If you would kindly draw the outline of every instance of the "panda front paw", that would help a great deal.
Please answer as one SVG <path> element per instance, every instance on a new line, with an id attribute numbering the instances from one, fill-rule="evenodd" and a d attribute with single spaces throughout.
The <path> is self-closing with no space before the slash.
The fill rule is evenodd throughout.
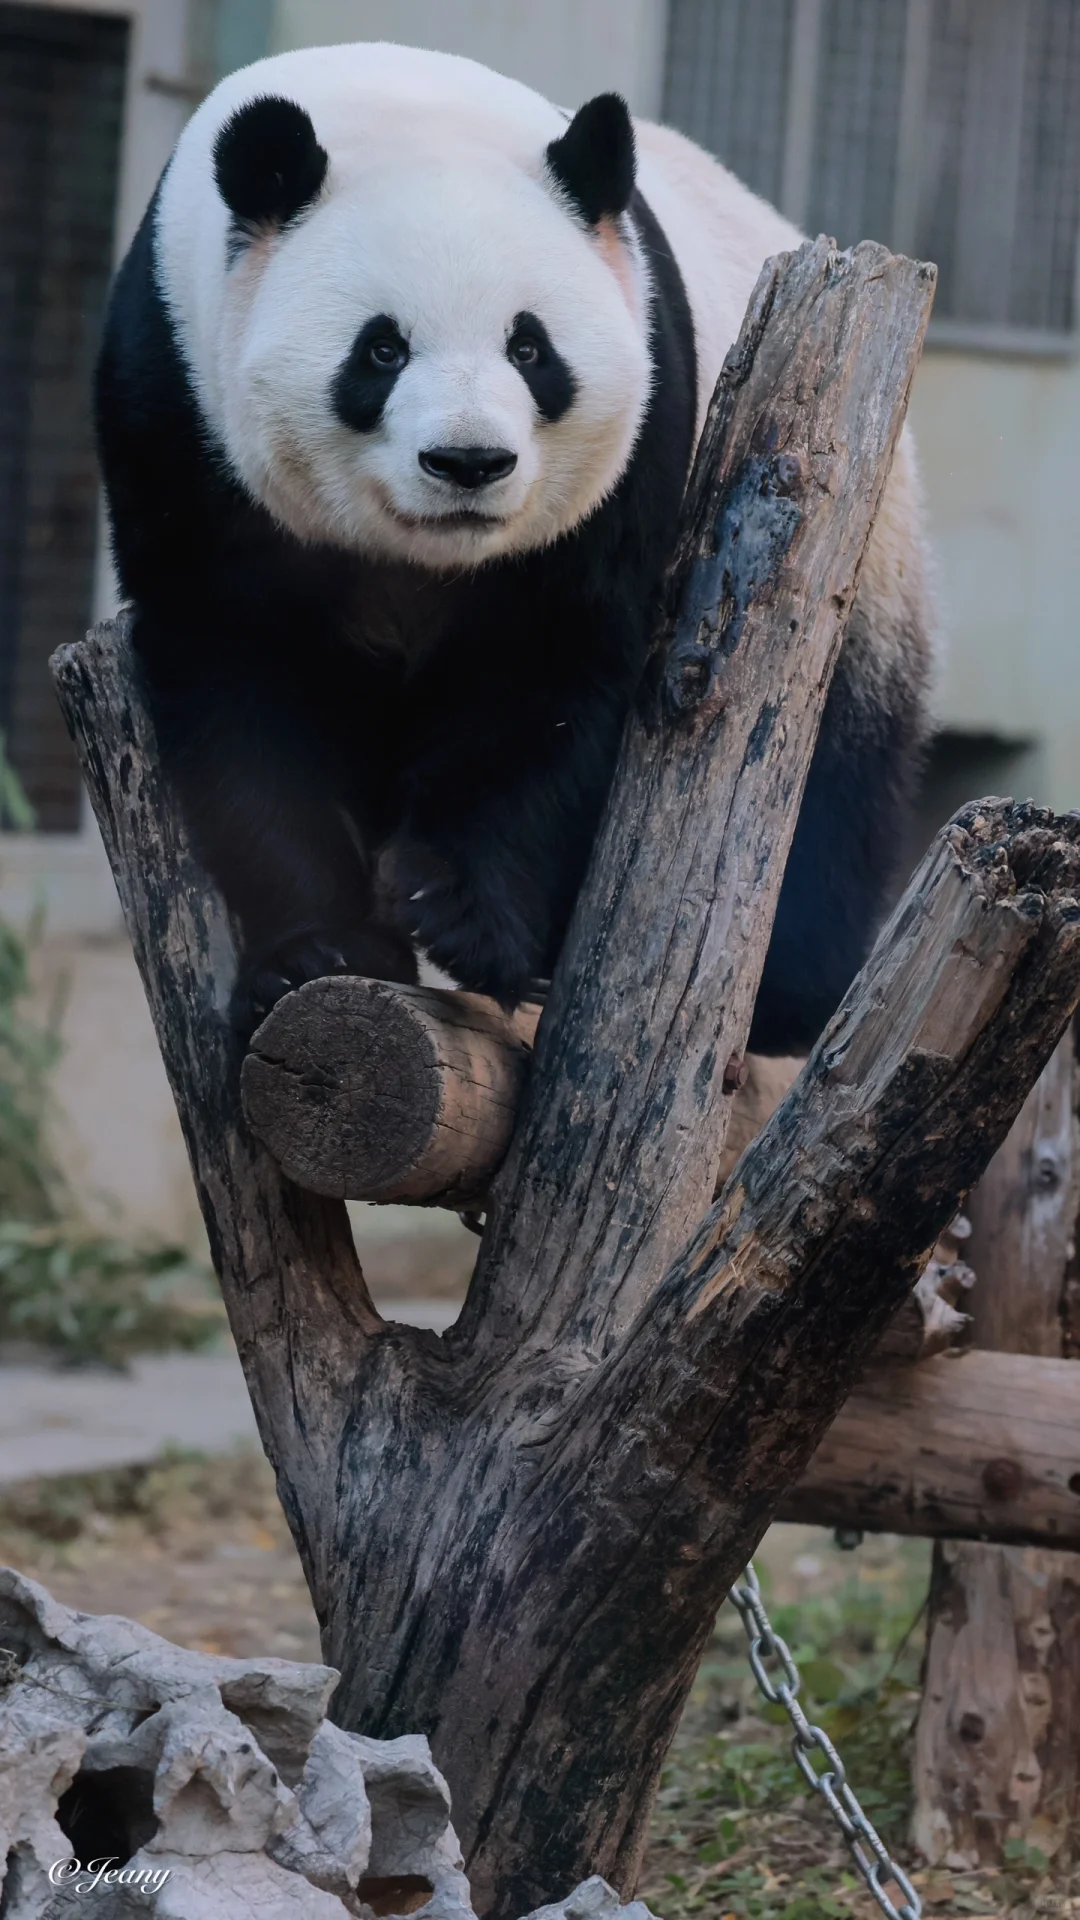
<path id="1" fill-rule="evenodd" d="M 309 981 L 331 975 L 354 974 L 411 985 L 417 981 L 416 959 L 410 944 L 395 928 L 368 924 L 353 928 L 308 930 L 293 935 L 248 960 L 242 968 L 233 993 L 230 1011 L 232 1026 L 247 1040 L 280 999 Z"/>
<path id="2" fill-rule="evenodd" d="M 510 1011 L 526 997 L 532 980 L 542 972 L 543 948 L 505 879 L 495 868 L 487 873 L 478 861 L 462 867 L 434 850 L 417 842 L 402 842 L 384 854 L 379 873 L 398 926 L 421 947 L 431 961 L 465 989 L 490 996 Z"/>

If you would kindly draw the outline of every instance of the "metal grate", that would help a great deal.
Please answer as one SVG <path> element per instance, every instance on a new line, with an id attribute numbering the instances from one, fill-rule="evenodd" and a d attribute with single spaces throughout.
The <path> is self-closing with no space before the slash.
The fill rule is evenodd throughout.
<path id="1" fill-rule="evenodd" d="M 1077 332 L 1077 249 L 1080 224 L 1080 0 L 840 0 L 671 0 L 664 116 L 704 145 L 809 231 L 829 231 L 844 245 L 866 236 L 938 262 L 940 273 L 934 325 L 938 337 L 1039 350 L 1062 347 Z"/>
<path id="2" fill-rule="evenodd" d="M 809 171 L 807 216 L 814 231 L 859 238 L 890 232 L 894 201 L 905 38 L 904 5 L 865 5 L 863 0 L 829 0 L 821 9 L 813 146 Z"/>
<path id="3" fill-rule="evenodd" d="M 79 781 L 75 761 L 48 677 L 47 658 L 56 646 L 83 633 L 90 615 L 96 538 L 98 487 L 90 420 L 91 375 L 110 268 L 128 28 L 125 21 L 52 8 L 0 4 L 0 726 L 43 829 L 71 831 L 79 824 Z"/>
<path id="4" fill-rule="evenodd" d="M 788 73 L 795 0 L 747 0 L 746 4 L 716 4 L 716 0 L 676 0 L 671 8 L 665 80 L 665 118 L 706 148 L 723 157 L 727 165 L 758 192 L 774 202 L 780 199 L 787 111 Z"/>

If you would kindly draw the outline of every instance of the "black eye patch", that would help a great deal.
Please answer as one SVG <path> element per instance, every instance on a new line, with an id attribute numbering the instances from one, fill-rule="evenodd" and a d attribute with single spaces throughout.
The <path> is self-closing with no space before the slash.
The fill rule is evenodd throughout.
<path id="1" fill-rule="evenodd" d="M 361 432 L 372 432 L 378 425 L 397 378 L 409 360 L 409 347 L 391 316 L 379 315 L 368 321 L 358 334 L 347 358 L 335 376 L 331 388 L 331 404 L 336 415 L 347 426 Z"/>
<path id="2" fill-rule="evenodd" d="M 557 421 L 568 411 L 576 395 L 577 383 L 570 368 L 556 350 L 542 322 L 528 311 L 517 314 L 506 348 L 507 357 L 526 383 L 541 416 L 550 423 Z"/>

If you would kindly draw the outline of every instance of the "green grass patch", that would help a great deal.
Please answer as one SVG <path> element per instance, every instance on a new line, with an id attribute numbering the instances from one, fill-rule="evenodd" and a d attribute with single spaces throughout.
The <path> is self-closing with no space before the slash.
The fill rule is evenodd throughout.
<path id="1" fill-rule="evenodd" d="M 39 922 L 23 933 L 0 920 L 0 1342 L 48 1352 L 64 1363 L 122 1366 L 137 1352 L 201 1348 L 221 1335 L 224 1312 L 209 1270 L 182 1246 L 137 1243 L 119 1232 L 106 1232 L 83 1219 L 51 1144 L 52 1076 L 62 1051 L 58 1006 L 42 1021 L 28 1013 L 30 953 L 41 931 Z M 19 809 L 17 781 L 4 758 L 0 735 L 0 809 L 13 824 L 27 824 Z"/>
<path id="2" fill-rule="evenodd" d="M 646 1897 L 663 1920 L 705 1914 L 749 1920 L 811 1920 L 811 1916 L 840 1916 L 861 1912 L 860 1884 L 823 1803 L 811 1793 L 793 1763 L 787 1714 L 762 1700 L 748 1671 L 742 1625 L 733 1608 L 724 1606 L 665 1770 L 653 1825 Z M 917 1544 L 882 1570 L 854 1570 L 832 1590 L 794 1605 L 770 1603 L 768 1563 L 759 1562 L 759 1575 L 775 1628 L 790 1645 L 802 1677 L 801 1702 L 809 1718 L 837 1745 L 867 1815 L 903 1863 L 911 1800 L 909 1754 L 922 1648 L 921 1615 L 927 1584 L 927 1551 Z"/>

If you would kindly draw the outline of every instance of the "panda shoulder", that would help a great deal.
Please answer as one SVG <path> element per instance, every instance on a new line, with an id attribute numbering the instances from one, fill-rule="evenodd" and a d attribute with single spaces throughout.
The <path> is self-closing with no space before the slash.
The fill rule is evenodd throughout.
<path id="1" fill-rule="evenodd" d="M 803 238 L 798 229 L 701 148 L 674 130 L 647 122 L 638 122 L 639 183 L 644 197 L 665 234 L 682 277 L 693 320 L 699 370 L 699 429 L 725 355 L 737 336 L 751 294 L 765 258 L 798 246 Z"/>

